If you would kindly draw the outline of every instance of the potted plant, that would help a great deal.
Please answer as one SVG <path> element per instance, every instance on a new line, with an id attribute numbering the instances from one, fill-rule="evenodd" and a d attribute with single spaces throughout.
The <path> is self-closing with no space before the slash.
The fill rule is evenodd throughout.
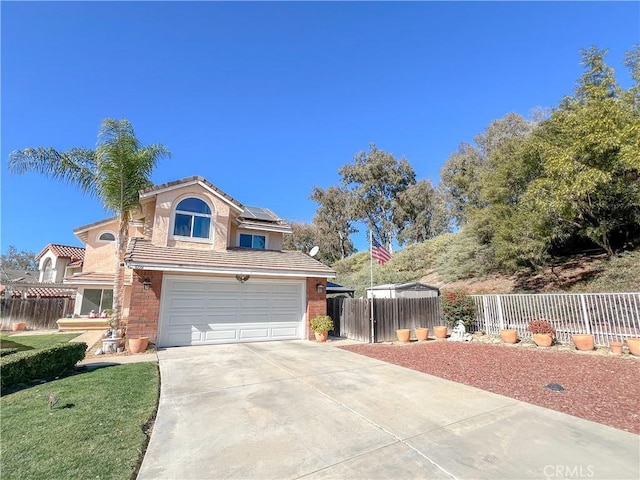
<path id="1" fill-rule="evenodd" d="M 517 341 L 518 336 L 517 333 L 517 329 L 506 328 L 500 330 L 500 334 L 501 338 L 504 343 L 515 344 Z"/>
<path id="2" fill-rule="evenodd" d="M 397 337 L 400 342 L 407 342 L 411 339 L 410 338 L 411 329 L 402 328 L 396 330 Z"/>
<path id="3" fill-rule="evenodd" d="M 621 355 L 622 353 L 623 346 L 623 342 L 619 341 L 611 341 L 609 345 L 610 345 L 611 353 L 614 355 Z"/>
<path id="4" fill-rule="evenodd" d="M 129 341 L 129 349 L 130 353 L 140 353 L 145 352 L 148 346 L 149 337 L 143 336 L 138 337 L 130 337 L 128 343 Z"/>
<path id="5" fill-rule="evenodd" d="M 12 325 L 12 331 L 23 331 L 27 329 L 27 323 L 25 322 L 13 322 Z"/>
<path id="6" fill-rule="evenodd" d="M 319 342 L 324 342 L 327 340 L 329 331 L 333 330 L 334 326 L 333 322 L 330 316 L 326 315 L 317 315 L 312 317 L 310 321 L 310 327 L 313 332 L 314 330 L 316 341 Z"/>
<path id="7" fill-rule="evenodd" d="M 426 341 L 428 338 L 429 333 L 429 329 L 425 327 L 415 327 L 415 331 L 416 339 L 419 341 Z"/>
<path id="8" fill-rule="evenodd" d="M 434 335 L 437 339 L 444 339 L 447 337 L 448 331 L 448 327 L 445 325 L 437 325 L 433 327 Z"/>
<path id="9" fill-rule="evenodd" d="M 592 334 L 572 334 L 572 340 L 577 350 L 584 351 L 592 351 L 595 347 L 594 342 L 594 338 Z"/>
<path id="10" fill-rule="evenodd" d="M 626 341 L 630 353 L 635 356 L 640 356 L 640 337 L 636 337 L 638 338 L 627 338 Z"/>
<path id="11" fill-rule="evenodd" d="M 529 322 L 528 329 L 533 335 L 533 339 L 537 346 L 542 347 L 548 347 L 552 345 L 555 337 L 555 328 L 547 319 L 537 319 Z"/>

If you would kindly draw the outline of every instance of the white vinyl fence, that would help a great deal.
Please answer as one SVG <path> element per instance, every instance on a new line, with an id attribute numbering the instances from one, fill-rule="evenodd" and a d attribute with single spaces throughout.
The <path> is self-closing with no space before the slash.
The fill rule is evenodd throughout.
<path id="1" fill-rule="evenodd" d="M 500 329 L 507 328 L 517 329 L 519 338 L 530 339 L 531 335 L 527 328 L 529 320 L 546 319 L 556 327 L 556 337 L 559 343 L 571 343 L 571 333 L 592 333 L 597 345 L 607 345 L 612 341 L 623 341 L 628 337 L 640 337 L 640 293 L 586 293 L 584 294 L 520 294 L 472 295 L 476 303 L 476 328 L 491 334 L 499 334 Z"/>

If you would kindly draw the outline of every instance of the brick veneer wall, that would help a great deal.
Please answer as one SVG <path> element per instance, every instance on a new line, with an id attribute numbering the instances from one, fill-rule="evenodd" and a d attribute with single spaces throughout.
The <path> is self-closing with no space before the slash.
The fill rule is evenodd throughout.
<path id="1" fill-rule="evenodd" d="M 320 315 L 324 315 L 327 313 L 326 304 L 326 278 L 307 278 L 306 286 L 307 296 L 307 303 L 306 312 L 307 322 L 306 326 L 307 334 L 307 339 L 311 340 L 315 340 L 315 335 L 310 326 L 310 320 L 313 316 Z M 323 284 L 323 293 L 317 293 L 317 284 Z"/>
<path id="2" fill-rule="evenodd" d="M 132 290 L 129 314 L 127 321 L 127 334 L 129 337 L 148 336 L 151 343 L 157 343 L 158 325 L 163 272 L 156 271 L 134 270 L 133 275 Z M 144 291 L 143 282 L 145 278 L 151 279 L 151 288 Z"/>

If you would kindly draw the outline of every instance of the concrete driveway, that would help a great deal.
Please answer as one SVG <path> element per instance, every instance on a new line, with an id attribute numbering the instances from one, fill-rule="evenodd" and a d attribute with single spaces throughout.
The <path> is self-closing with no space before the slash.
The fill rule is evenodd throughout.
<path id="1" fill-rule="evenodd" d="M 640 479 L 640 436 L 351 353 L 330 345 L 304 341 L 277 342 L 172 348 L 158 352 L 162 385 L 158 414 L 149 445 L 137 479 L 292 479 L 296 478 L 371 479 L 514 479 L 547 478 Z"/>

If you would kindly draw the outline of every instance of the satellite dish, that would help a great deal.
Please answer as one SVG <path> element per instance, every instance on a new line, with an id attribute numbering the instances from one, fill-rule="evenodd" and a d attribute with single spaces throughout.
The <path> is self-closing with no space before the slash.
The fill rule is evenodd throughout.
<path id="1" fill-rule="evenodd" d="M 309 254 L 312 258 L 313 257 L 318 253 L 319 249 L 319 247 L 318 246 L 313 246 L 309 252 Z"/>

